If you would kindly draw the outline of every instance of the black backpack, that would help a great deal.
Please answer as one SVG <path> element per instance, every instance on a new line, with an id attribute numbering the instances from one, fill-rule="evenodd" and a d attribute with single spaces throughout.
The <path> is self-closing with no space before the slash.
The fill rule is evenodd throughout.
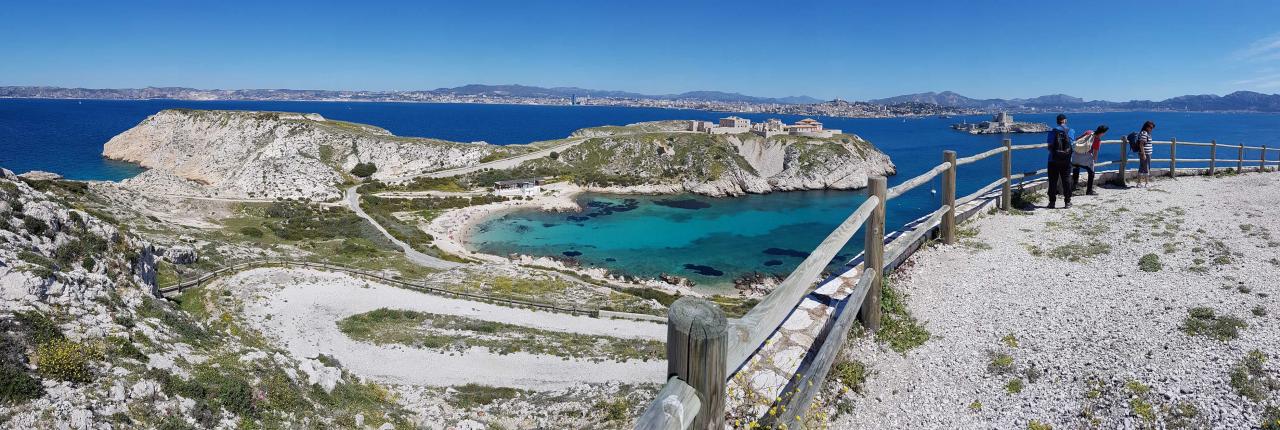
<path id="1" fill-rule="evenodd" d="M 1049 148 L 1053 160 L 1059 162 L 1069 162 L 1071 158 L 1073 147 L 1071 140 L 1065 131 L 1056 129 L 1052 131 L 1054 135 Z"/>
<path id="2" fill-rule="evenodd" d="M 1136 153 L 1142 151 L 1142 147 L 1139 141 L 1139 132 L 1131 132 L 1125 137 L 1125 141 L 1128 143 L 1130 151 Z"/>

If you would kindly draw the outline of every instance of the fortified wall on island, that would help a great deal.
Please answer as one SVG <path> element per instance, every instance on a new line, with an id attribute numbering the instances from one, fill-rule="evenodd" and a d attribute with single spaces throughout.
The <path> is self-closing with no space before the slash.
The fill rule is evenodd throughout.
<path id="1" fill-rule="evenodd" d="M 718 123 L 694 120 L 689 122 L 686 131 L 701 132 L 712 134 L 734 134 L 751 132 L 766 138 L 779 135 L 789 135 L 820 138 L 829 138 L 837 134 L 841 134 L 842 130 L 824 128 L 822 123 L 811 118 L 806 118 L 789 125 L 777 119 L 770 119 L 762 123 L 753 123 L 748 119 L 732 116 L 719 119 Z"/>

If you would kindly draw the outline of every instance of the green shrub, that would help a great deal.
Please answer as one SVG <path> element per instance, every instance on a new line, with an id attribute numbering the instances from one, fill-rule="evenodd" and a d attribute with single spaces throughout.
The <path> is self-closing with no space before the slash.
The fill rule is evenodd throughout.
<path id="1" fill-rule="evenodd" d="M 450 402 L 450 403 L 459 408 L 466 409 L 472 408 L 478 406 L 488 405 L 498 400 L 516 397 L 519 393 L 517 389 L 506 387 L 494 387 L 472 383 L 465 385 L 454 387 L 455 391 Z"/>
<path id="2" fill-rule="evenodd" d="M 629 405 L 625 396 L 608 401 L 601 401 L 596 404 L 596 409 L 603 411 L 605 416 L 605 421 L 621 421 L 626 419 Z"/>
<path id="3" fill-rule="evenodd" d="M 37 345 L 63 339 L 65 337 L 53 321 L 38 311 L 23 311 L 14 313 L 14 318 L 22 326 L 22 331 L 28 340 Z"/>
<path id="4" fill-rule="evenodd" d="M 1023 381 L 1019 378 L 1014 378 L 1007 383 L 1005 387 L 1006 392 L 1012 394 L 1020 393 L 1024 388 Z"/>
<path id="5" fill-rule="evenodd" d="M 1268 406 L 1265 410 L 1263 414 L 1262 424 L 1259 426 L 1264 430 L 1280 430 L 1280 407 L 1274 406 Z"/>
<path id="6" fill-rule="evenodd" d="M 88 383 L 94 378 L 90 365 L 92 361 L 104 359 L 101 350 L 96 347 L 62 338 L 38 345 L 34 357 L 38 372 L 44 376 L 60 380 L 79 383 Z"/>
<path id="7" fill-rule="evenodd" d="M 133 343 L 130 339 L 123 337 L 117 337 L 113 336 L 108 338 L 108 344 L 111 349 L 111 354 L 118 357 L 129 358 L 146 362 L 147 356 L 140 351 Z"/>
<path id="8" fill-rule="evenodd" d="M 49 230 L 48 224 L 43 220 L 25 215 L 23 215 L 23 224 L 26 231 L 32 235 L 36 236 L 40 236 Z"/>
<path id="9" fill-rule="evenodd" d="M 0 405 L 15 405 L 41 397 L 44 393 L 41 383 L 16 364 L 0 363 Z"/>
<path id="10" fill-rule="evenodd" d="M 848 391 L 852 391 L 859 394 L 863 394 L 863 385 L 868 375 L 867 369 L 865 364 L 857 360 L 838 361 L 832 369 L 832 373 Z"/>
<path id="11" fill-rule="evenodd" d="M 1153 253 L 1148 253 L 1140 258 L 1138 263 L 1139 269 L 1145 272 L 1157 272 L 1161 270 L 1162 266 L 1158 256 Z"/>
<path id="12" fill-rule="evenodd" d="M 247 227 L 242 227 L 239 231 L 242 235 L 254 238 L 259 238 L 263 237 L 264 233 L 259 228 L 251 226 L 245 226 Z"/>
<path id="13" fill-rule="evenodd" d="M 1267 359 L 1266 355 L 1259 350 L 1253 349 L 1230 371 L 1230 384 L 1237 393 L 1255 402 L 1260 402 L 1266 399 L 1273 389 L 1280 389 L 1280 382 L 1273 378 L 1267 377 L 1263 367 Z"/>
<path id="14" fill-rule="evenodd" d="M 372 175 L 377 172 L 376 164 L 371 162 L 367 163 L 358 163 L 352 168 L 351 173 L 356 176 L 362 178 L 366 178 Z"/>
<path id="15" fill-rule="evenodd" d="M 1222 341 L 1232 340 L 1238 337 L 1240 329 L 1247 327 L 1246 323 L 1241 319 L 1231 316 L 1218 316 L 1213 309 L 1205 307 L 1190 308 L 1188 317 L 1184 321 L 1182 329 L 1189 335 L 1196 335 L 1209 336 Z"/>

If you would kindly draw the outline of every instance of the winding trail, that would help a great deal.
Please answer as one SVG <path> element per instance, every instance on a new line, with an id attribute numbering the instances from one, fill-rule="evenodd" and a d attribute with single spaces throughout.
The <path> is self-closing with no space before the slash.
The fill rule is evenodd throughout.
<path id="1" fill-rule="evenodd" d="M 593 318 L 513 308 L 429 295 L 336 273 L 302 269 L 264 269 L 245 271 L 217 281 L 234 290 L 248 292 L 244 312 L 250 324 L 277 341 L 298 358 L 327 354 L 335 358 L 353 373 L 387 383 L 444 386 L 472 383 L 539 390 L 553 390 L 581 383 L 648 383 L 662 378 L 666 370 L 665 360 L 594 361 L 528 353 L 497 354 L 478 347 L 460 352 L 442 352 L 396 345 L 379 345 L 353 340 L 338 329 L 336 322 L 349 316 L 382 308 L 390 308 L 459 316 L 560 332 L 657 341 L 665 340 L 667 326 L 651 322 Z"/>
<path id="2" fill-rule="evenodd" d="M 360 185 L 350 187 L 346 190 L 345 199 L 349 208 L 358 216 L 364 219 L 370 223 L 389 240 L 396 245 L 402 248 L 405 255 L 411 262 L 425 267 L 442 270 L 446 270 L 452 268 L 461 266 L 461 263 L 452 262 L 428 255 L 414 249 L 408 244 L 401 241 L 390 234 L 387 230 L 360 208 L 358 189 Z"/>

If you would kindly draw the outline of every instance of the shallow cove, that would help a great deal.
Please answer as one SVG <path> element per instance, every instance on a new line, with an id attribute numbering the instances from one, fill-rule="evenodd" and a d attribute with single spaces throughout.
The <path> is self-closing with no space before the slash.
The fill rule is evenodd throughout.
<path id="1" fill-rule="evenodd" d="M 866 198 L 860 191 L 800 191 L 727 198 L 712 198 L 692 195 L 650 196 L 583 194 L 575 198 L 586 210 L 580 213 L 553 213 L 530 209 L 513 211 L 482 222 L 472 232 L 468 245 L 472 250 L 497 255 L 512 254 L 570 256 L 584 265 L 604 267 L 616 273 L 652 278 L 664 273 L 687 277 L 706 287 L 728 287 L 739 274 L 755 271 L 785 275 L 803 260 L 804 256 Z M 859 238 L 837 260 L 848 260 L 861 249 Z"/>

